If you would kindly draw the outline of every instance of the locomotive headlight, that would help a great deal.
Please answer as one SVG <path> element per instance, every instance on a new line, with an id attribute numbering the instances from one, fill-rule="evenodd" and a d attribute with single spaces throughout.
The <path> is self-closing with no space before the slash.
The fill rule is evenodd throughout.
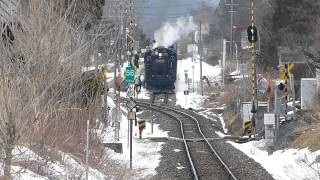
<path id="1" fill-rule="evenodd" d="M 159 57 L 162 57 L 162 53 L 159 53 Z"/>

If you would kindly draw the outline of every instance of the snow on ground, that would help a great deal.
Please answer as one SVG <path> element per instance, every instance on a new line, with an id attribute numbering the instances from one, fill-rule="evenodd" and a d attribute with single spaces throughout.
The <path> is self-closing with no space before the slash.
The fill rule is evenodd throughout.
<path id="1" fill-rule="evenodd" d="M 62 161 L 49 162 L 28 148 L 20 145 L 16 145 L 13 151 L 13 161 L 35 161 L 45 165 L 46 167 L 44 169 L 46 173 L 61 179 L 75 178 L 80 180 L 85 179 L 85 165 L 76 161 L 72 156 L 67 153 L 61 152 L 58 153 L 62 156 Z M 17 166 L 12 166 L 11 173 L 14 180 L 48 180 L 48 177 L 41 176 L 25 168 Z M 106 178 L 102 173 L 95 169 L 89 167 L 89 171 L 88 178 L 91 180 L 98 180 Z M 3 168 L 3 164 L 0 163 L 0 176 L 4 175 Z"/>
<path id="2" fill-rule="evenodd" d="M 228 132 L 228 128 L 227 130 L 226 125 L 224 121 L 223 114 L 218 114 L 219 119 L 225 134 L 229 133 Z"/>
<path id="3" fill-rule="evenodd" d="M 224 137 L 221 135 L 224 134 L 222 133 L 227 134 L 228 132 L 228 128 L 227 130 L 226 125 L 224 121 L 223 114 L 216 114 L 213 112 L 211 112 L 212 108 L 209 108 L 203 111 L 199 112 L 199 116 L 200 115 L 204 117 L 213 121 L 217 121 L 209 116 L 212 116 L 217 117 L 219 120 L 221 124 L 224 131 L 223 133 L 220 132 L 219 133 L 221 134 L 219 134 L 216 132 L 220 137 Z M 214 108 L 217 109 L 225 109 L 222 107 L 218 107 L 220 108 Z"/>
<path id="4" fill-rule="evenodd" d="M 31 171 L 27 169 L 22 168 L 18 166 L 12 166 L 11 172 L 13 179 L 14 180 L 48 180 L 49 178 L 38 175 Z M 4 164 L 0 163 L 0 176 L 3 176 L 4 174 L 3 169 L 3 165 Z"/>
<path id="5" fill-rule="evenodd" d="M 179 105 L 184 108 L 191 108 L 196 109 L 200 108 L 202 104 L 207 97 L 208 96 L 201 96 L 200 89 L 199 90 L 200 84 L 200 63 L 199 59 L 193 62 L 191 57 L 186 59 L 180 60 L 179 59 L 177 66 L 177 80 L 175 84 L 175 89 L 176 97 L 177 101 L 176 104 Z M 204 62 L 202 62 L 202 75 L 207 77 L 210 81 L 215 80 L 220 80 L 221 68 L 218 66 L 212 66 Z M 185 73 L 187 70 L 188 78 L 194 79 L 195 92 L 191 91 L 193 90 L 193 83 L 189 83 L 189 85 L 186 83 L 185 78 Z M 184 95 L 184 91 L 189 89 L 189 95 L 187 96 Z M 203 81 L 205 87 L 207 81 Z"/>
<path id="6" fill-rule="evenodd" d="M 227 136 L 229 136 L 219 131 L 215 131 L 215 132 L 219 137 L 223 138 Z"/>
<path id="7" fill-rule="evenodd" d="M 154 142 L 146 138 L 153 137 L 168 137 L 168 133 L 163 131 L 159 128 L 159 124 L 154 123 L 153 130 L 153 134 L 151 134 L 151 124 L 149 121 L 152 119 L 148 119 L 146 123 L 146 128 L 143 132 L 142 137 L 144 138 L 139 139 L 138 127 L 133 125 L 133 153 L 132 157 L 133 167 L 134 170 L 139 170 L 140 177 L 131 177 L 134 179 L 142 179 L 148 177 L 146 176 L 151 176 L 156 175 L 156 167 L 159 165 L 161 156 L 160 154 L 161 146 L 165 143 L 159 142 Z M 122 143 L 123 149 L 123 154 L 116 153 L 112 150 L 109 149 L 108 151 L 112 159 L 117 160 L 129 166 L 129 161 L 130 155 L 129 157 L 130 150 L 129 152 L 128 137 L 128 130 L 129 122 L 126 116 L 122 114 L 120 125 L 120 143 Z M 114 142 L 114 130 L 112 127 L 108 127 L 104 133 L 101 137 L 104 142 Z M 113 102 L 108 100 L 108 104 L 114 108 Z M 126 111 L 125 106 L 120 108 Z M 153 116 L 149 118 L 154 118 Z"/>
<path id="8" fill-rule="evenodd" d="M 181 150 L 179 149 L 174 149 L 174 152 L 181 152 Z"/>
<path id="9" fill-rule="evenodd" d="M 186 168 L 183 166 L 179 163 L 177 163 L 177 167 L 176 168 L 180 170 Z"/>
<path id="10" fill-rule="evenodd" d="M 320 179 L 320 163 L 315 163 L 316 158 L 320 156 L 320 150 L 312 152 L 307 149 L 300 149 L 302 150 L 294 149 L 289 149 L 276 151 L 272 155 L 268 155 L 268 153 L 266 150 L 264 140 L 258 141 L 252 141 L 247 143 L 241 144 L 230 142 L 234 147 L 240 150 L 260 164 L 277 180 L 299 180 L 303 179 L 318 180 Z"/>

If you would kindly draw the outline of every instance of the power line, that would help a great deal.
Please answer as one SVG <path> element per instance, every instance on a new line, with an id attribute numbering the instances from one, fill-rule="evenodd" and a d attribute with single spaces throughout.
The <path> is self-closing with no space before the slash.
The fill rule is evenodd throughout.
<path id="1" fill-rule="evenodd" d="M 179 4 L 181 5 L 177 4 L 173 5 L 174 4 L 166 4 L 163 6 L 143 6 L 145 7 L 140 6 L 136 6 L 135 8 L 140 9 L 158 9 L 169 8 L 184 7 L 192 7 L 197 5 L 201 6 L 202 4 L 200 1 L 199 3 L 195 3 L 183 4 Z M 206 6 L 207 5 L 214 5 L 216 4 L 215 0 L 211 0 L 210 2 L 206 1 L 204 2 Z"/>
<path id="2" fill-rule="evenodd" d="M 139 16 L 157 17 L 168 17 L 175 18 L 175 17 L 177 18 L 183 16 L 188 16 L 199 15 L 203 13 L 204 12 L 200 11 L 201 9 L 198 11 L 190 12 L 186 11 L 185 13 L 181 12 L 182 13 L 168 13 L 164 14 L 148 13 L 135 13 Z"/>

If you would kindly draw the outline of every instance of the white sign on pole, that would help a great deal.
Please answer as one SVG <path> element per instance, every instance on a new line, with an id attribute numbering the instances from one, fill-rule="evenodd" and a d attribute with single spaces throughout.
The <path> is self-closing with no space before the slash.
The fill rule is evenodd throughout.
<path id="1" fill-rule="evenodd" d="M 273 113 L 265 113 L 264 116 L 264 124 L 267 125 L 275 125 L 275 114 Z"/>
<path id="2" fill-rule="evenodd" d="M 264 116 L 265 133 L 265 142 L 267 146 L 274 146 L 275 136 L 275 114 L 273 113 L 265 113 Z"/>
<path id="3" fill-rule="evenodd" d="M 243 128 L 244 128 L 245 121 L 246 122 L 251 121 L 251 119 L 253 115 L 251 112 L 252 107 L 251 103 L 242 103 L 242 112 Z"/>
<path id="4" fill-rule="evenodd" d="M 131 111 L 129 111 L 128 114 L 128 120 L 135 120 L 136 115 L 135 112 Z"/>
<path id="5" fill-rule="evenodd" d="M 270 147 L 273 146 L 274 146 L 275 138 L 275 130 L 273 125 L 265 125 L 265 144 Z"/>

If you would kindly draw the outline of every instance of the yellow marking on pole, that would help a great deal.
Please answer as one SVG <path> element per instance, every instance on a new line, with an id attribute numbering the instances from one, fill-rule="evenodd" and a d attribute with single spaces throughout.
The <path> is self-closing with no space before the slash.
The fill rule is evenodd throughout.
<path id="1" fill-rule="evenodd" d="M 255 105 L 257 100 L 255 99 L 256 97 L 256 90 L 255 73 L 255 52 L 254 31 L 253 26 L 254 28 L 254 19 L 255 21 L 254 14 L 254 0 L 252 0 L 251 3 L 251 29 L 251 38 L 252 52 L 251 50 L 252 59 L 251 64 L 252 62 L 252 107 L 255 108 L 256 108 Z M 249 137 L 249 139 L 251 139 L 252 131 L 254 127 L 253 128 L 253 123 L 250 121 L 251 122 L 247 124 L 251 127 L 247 129 L 247 130 Z M 253 119 L 254 117 L 255 112 L 251 112 L 253 113 Z"/>
<path id="2" fill-rule="evenodd" d="M 287 102 L 288 104 L 288 64 L 285 64 L 285 87 L 284 91 L 285 97 L 285 120 L 286 122 L 288 118 L 287 117 L 288 107 Z"/>

